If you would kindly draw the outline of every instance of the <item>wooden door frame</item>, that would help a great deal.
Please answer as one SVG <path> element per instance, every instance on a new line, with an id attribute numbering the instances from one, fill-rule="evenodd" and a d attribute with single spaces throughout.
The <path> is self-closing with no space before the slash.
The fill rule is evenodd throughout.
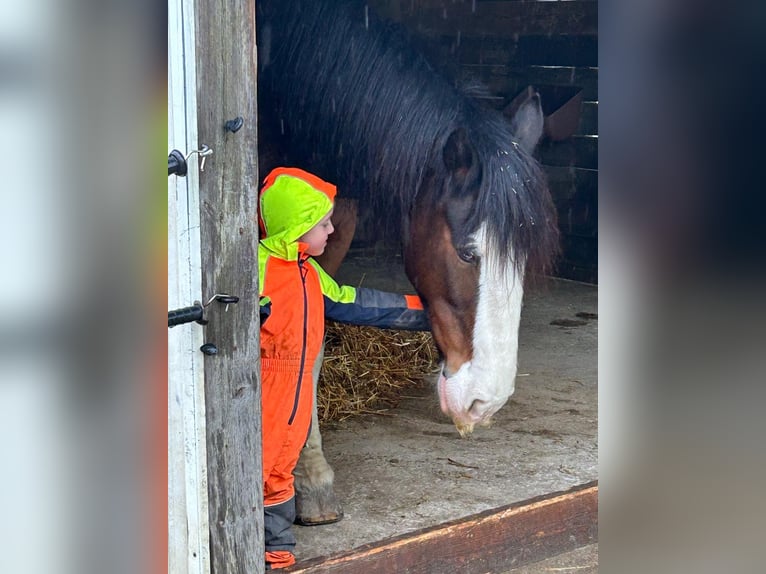
<path id="1" fill-rule="evenodd" d="M 255 29 L 255 3 L 251 0 L 198 0 L 195 5 L 198 126 L 199 143 L 209 146 L 213 151 L 199 175 L 202 264 L 202 291 L 208 298 L 221 292 L 238 297 L 238 303 L 228 306 L 212 302 L 205 331 L 205 342 L 215 344 L 217 354 L 205 356 L 205 393 L 211 568 L 217 574 L 236 572 L 255 574 L 265 570 L 264 551 L 261 444 L 260 331 L 259 317 L 257 196 L 259 176 L 257 169 L 257 62 Z M 238 117 L 243 118 L 243 127 L 234 133 L 225 129 L 226 122 Z"/>
<path id="2" fill-rule="evenodd" d="M 168 332 L 168 572 L 186 574 L 210 574 L 210 552 L 209 541 L 203 357 L 199 349 L 203 341 L 202 326 L 193 323 L 177 326 Z M 194 301 L 202 299 L 199 196 L 197 158 L 193 156 L 189 158 L 190 169 L 185 177 L 169 176 L 168 181 L 168 309 L 191 306 Z M 168 147 L 185 153 L 197 147 L 197 115 L 193 3 L 182 0 L 168 0 Z"/>

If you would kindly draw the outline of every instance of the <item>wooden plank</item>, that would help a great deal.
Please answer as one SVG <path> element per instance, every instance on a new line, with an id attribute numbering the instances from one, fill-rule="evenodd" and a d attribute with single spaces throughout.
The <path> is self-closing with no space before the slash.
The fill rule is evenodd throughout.
<path id="1" fill-rule="evenodd" d="M 570 236 L 596 238 L 598 230 L 597 210 L 586 204 L 587 205 L 557 205 L 558 224 L 561 233 Z"/>
<path id="2" fill-rule="evenodd" d="M 264 572 L 261 450 L 260 379 L 257 265 L 257 144 L 255 3 L 247 0 L 235 0 L 223 3 L 216 0 L 199 0 L 196 4 L 197 87 L 199 143 L 208 145 L 215 152 L 206 161 L 204 171 L 199 173 L 200 187 L 202 259 L 202 289 L 205 299 L 222 292 L 237 296 L 240 300 L 225 312 L 223 304 L 213 303 L 208 310 L 209 323 L 205 328 L 206 341 L 216 345 L 219 354 L 205 357 L 208 488 L 210 513 L 211 570 L 217 574 L 234 572 L 251 574 Z M 224 131 L 225 122 L 238 116 L 244 118 L 244 126 L 235 134 Z"/>
<path id="3" fill-rule="evenodd" d="M 579 267 L 596 269 L 598 264 L 598 241 L 597 237 L 584 237 L 573 235 L 563 234 L 561 238 L 562 254 L 560 260 L 561 265 L 572 264 Z"/>
<path id="4" fill-rule="evenodd" d="M 318 558 L 298 564 L 287 571 L 293 574 L 359 574 L 387 574 L 393 572 L 406 572 L 410 574 L 443 574 L 449 572 L 460 572 L 466 574 L 498 572 L 528 564 L 595 542 L 597 538 L 597 507 L 598 487 L 596 481 L 562 492 L 536 498 L 390 539 L 380 543 L 365 545 L 353 551 L 330 557 Z"/>
<path id="5" fill-rule="evenodd" d="M 598 205 L 597 188 L 591 188 L 572 186 L 574 192 L 569 197 L 563 198 L 555 190 L 557 183 L 550 186 L 553 195 L 558 217 L 558 223 L 560 231 L 565 234 L 587 237 L 596 237 L 598 230 Z"/>
<path id="6" fill-rule="evenodd" d="M 506 66 L 514 57 L 517 44 L 512 39 L 491 37 L 471 37 L 461 38 L 460 44 L 456 47 L 455 51 L 459 56 L 462 65 L 495 65 Z"/>
<path id="7" fill-rule="evenodd" d="M 510 100 L 529 85 L 547 85 L 576 86 L 583 89 L 583 100 L 598 102 L 598 68 L 550 67 L 535 66 L 514 68 L 506 66 L 500 66 L 468 65 L 464 64 L 460 66 L 459 75 L 460 80 L 474 79 L 483 83 L 493 94 L 505 96 Z"/>
<path id="8" fill-rule="evenodd" d="M 557 265 L 555 275 L 557 277 L 592 284 L 598 284 L 598 269 L 596 265 L 582 265 L 568 261 L 560 261 Z"/>
<path id="9" fill-rule="evenodd" d="M 569 166 L 593 169 L 598 169 L 598 138 L 594 136 L 572 136 L 566 140 L 558 142 L 543 141 L 538 148 L 536 154 L 542 164 L 550 166 Z"/>
<path id="10" fill-rule="evenodd" d="M 566 34 L 553 36 L 523 36 L 518 39 L 517 45 L 513 52 L 513 58 L 507 63 L 511 66 L 529 66 L 533 65 L 548 66 L 598 67 L 598 38 L 594 36 L 578 36 Z"/>
<path id="11" fill-rule="evenodd" d="M 583 89 L 583 101 L 598 101 L 598 68 L 590 67 L 548 66 L 531 66 L 518 68 L 509 68 L 509 78 L 519 86 L 514 94 L 528 85 L 540 84 L 577 86 Z"/>
<path id="12" fill-rule="evenodd" d="M 554 166 L 543 166 L 557 211 L 559 229 L 562 235 L 561 239 L 562 253 L 556 265 L 554 276 L 591 283 L 597 283 L 598 269 L 598 171 L 572 167 Z"/>
<path id="13" fill-rule="evenodd" d="M 545 36 L 523 36 L 515 39 L 488 37 L 465 38 L 461 37 L 459 43 L 456 38 L 449 42 L 445 37 L 441 39 L 442 44 L 450 49 L 449 51 L 459 56 L 461 63 L 466 64 L 499 65 L 515 68 L 537 66 L 598 67 L 598 42 L 595 36 L 558 35 L 553 37 Z"/>
<path id="14" fill-rule="evenodd" d="M 598 174 L 597 170 L 591 170 L 569 167 L 543 166 L 558 215 L 558 223 L 560 231 L 565 234 L 595 237 L 598 230 Z"/>
<path id="15" fill-rule="evenodd" d="M 597 35 L 598 14 L 597 2 L 593 0 L 583 0 L 563 2 L 526 2 L 472 1 L 444 2 L 440 0 L 427 0 L 401 2 L 398 10 L 386 9 L 387 0 L 373 0 L 368 3 L 381 13 L 401 20 L 408 29 L 427 36 L 449 36 L 456 37 L 459 32 L 462 37 L 485 36 L 510 37 L 516 35 L 556 35 L 560 34 Z"/>
<path id="16" fill-rule="evenodd" d="M 593 36 L 581 36 L 561 35 L 552 37 L 544 36 L 526 36 L 515 39 L 489 37 L 461 38 L 459 42 L 442 38 L 441 43 L 450 52 L 458 56 L 462 65 L 497 65 L 515 68 L 534 66 L 598 67 L 598 51 L 597 38 Z"/>
<path id="17" fill-rule="evenodd" d="M 209 546 L 208 498 L 206 476 L 206 446 L 203 357 L 199 350 L 203 334 L 200 325 L 192 324 L 175 327 L 168 332 L 168 489 L 167 493 L 168 509 L 168 571 L 180 574 L 206 574 L 210 572 Z M 199 192 L 197 173 L 193 169 L 185 177 L 168 177 L 168 309 L 187 307 L 201 298 L 201 269 Z M 194 7 L 179 0 L 169 0 L 168 5 L 168 137 L 169 149 L 189 150 L 197 146 L 197 130 L 196 77 L 194 51 Z"/>
<path id="18" fill-rule="evenodd" d="M 543 168 L 555 199 L 570 199 L 579 190 L 584 189 L 597 196 L 598 182 L 598 170 L 583 169 L 571 166 L 550 166 L 544 165 Z M 555 194 L 553 189 L 558 190 Z M 567 186 L 566 190 L 563 186 Z"/>
<path id="19" fill-rule="evenodd" d="M 598 102 L 588 101 L 583 101 L 581 108 L 581 117 L 575 135 L 598 135 Z"/>
<path id="20" fill-rule="evenodd" d="M 542 166 L 546 176 L 552 197 L 557 204 L 566 202 L 579 201 L 589 201 L 596 202 L 598 195 L 598 171 L 567 166 Z"/>

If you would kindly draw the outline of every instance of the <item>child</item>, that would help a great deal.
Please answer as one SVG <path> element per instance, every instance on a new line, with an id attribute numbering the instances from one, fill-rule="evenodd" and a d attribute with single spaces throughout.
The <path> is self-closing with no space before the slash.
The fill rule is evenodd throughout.
<path id="1" fill-rule="evenodd" d="M 339 285 L 311 258 L 323 252 L 333 228 L 331 220 L 336 187 L 298 168 L 277 168 L 266 177 L 259 199 L 259 220 L 261 235 L 259 251 L 259 276 L 261 315 L 262 410 L 265 537 L 267 569 L 287 567 L 295 562 L 293 551 L 296 542 L 291 529 L 295 516 L 293 471 L 310 430 L 313 401 L 312 367 L 322 347 L 325 318 L 343 322 L 398 329 L 429 330 L 428 320 L 418 297 Z"/>

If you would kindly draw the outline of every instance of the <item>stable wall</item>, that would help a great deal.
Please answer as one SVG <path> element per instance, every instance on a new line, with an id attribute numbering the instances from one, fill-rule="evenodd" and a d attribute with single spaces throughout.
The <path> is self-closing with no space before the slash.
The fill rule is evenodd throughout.
<path id="1" fill-rule="evenodd" d="M 546 172 L 557 211 L 562 239 L 562 254 L 554 274 L 559 277 L 597 284 L 598 272 L 597 219 L 598 211 L 598 69 L 597 4 L 595 0 L 562 2 L 454 0 L 371 0 L 368 5 L 380 15 L 402 24 L 410 34 L 410 38 L 436 68 L 457 84 L 472 80 L 479 80 L 489 91 L 483 99 L 491 106 L 501 110 L 528 86 L 555 86 L 561 90 L 580 91 L 579 120 L 571 136 L 561 141 L 542 140 L 536 154 Z M 543 98 L 543 108 L 547 115 L 556 104 Z"/>

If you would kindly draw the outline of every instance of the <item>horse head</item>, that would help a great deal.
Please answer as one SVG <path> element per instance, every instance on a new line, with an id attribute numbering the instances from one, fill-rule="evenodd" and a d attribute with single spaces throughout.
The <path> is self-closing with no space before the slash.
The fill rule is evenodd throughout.
<path id="1" fill-rule="evenodd" d="M 434 338 L 444 359 L 438 387 L 442 409 L 451 416 L 462 434 L 488 421 L 514 391 L 519 320 L 525 276 L 545 269 L 558 245 L 555 212 L 541 169 L 529 153 L 543 132 L 543 117 L 538 96 L 530 91 L 509 122 L 500 112 L 488 109 L 436 73 L 431 65 L 410 45 L 405 34 L 376 17 L 363 1 L 259 2 L 259 139 L 282 149 L 282 165 L 297 165 L 339 185 L 343 196 L 359 198 L 387 232 L 393 231 L 392 219 L 401 217 L 405 270 L 429 311 Z M 263 137 L 268 125 L 274 137 Z M 265 155 L 258 147 L 263 169 Z"/>
<path id="2" fill-rule="evenodd" d="M 534 218 L 538 217 L 538 228 L 545 228 L 548 204 L 526 197 L 543 183 L 538 170 L 532 177 L 518 166 L 537 166 L 529 155 L 542 134 L 542 113 L 538 97 L 533 97 L 516 112 L 508 132 L 514 139 L 491 153 L 475 146 L 483 137 L 472 138 L 471 133 L 463 127 L 456 128 L 439 144 L 405 220 L 404 249 L 406 272 L 428 309 L 434 338 L 443 358 L 437 389 L 442 410 L 452 418 L 461 435 L 469 434 L 477 424 L 486 425 L 514 392 L 517 366 L 518 333 L 526 262 L 535 255 L 530 243 L 535 241 Z M 547 188 L 541 195 L 548 198 Z"/>

